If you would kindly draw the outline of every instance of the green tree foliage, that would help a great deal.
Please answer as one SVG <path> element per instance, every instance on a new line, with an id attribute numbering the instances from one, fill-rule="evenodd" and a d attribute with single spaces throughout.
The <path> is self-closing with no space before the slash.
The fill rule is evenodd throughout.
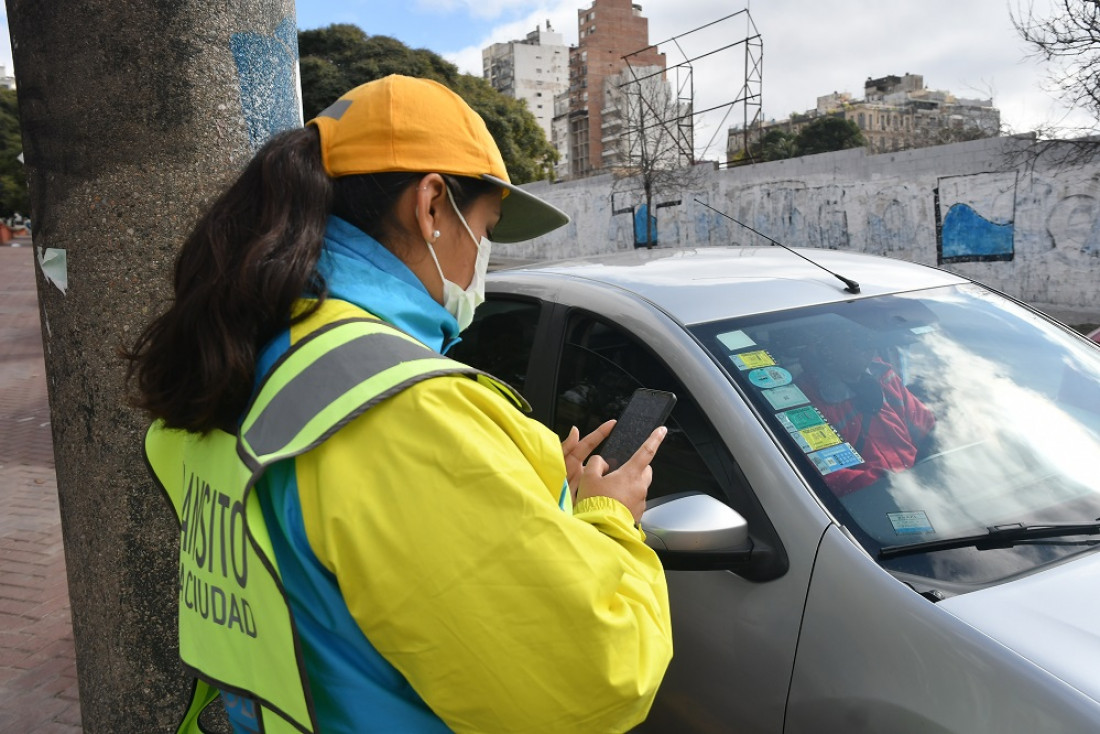
<path id="1" fill-rule="evenodd" d="M 395 39 L 385 36 L 370 36 L 357 26 L 346 24 L 335 24 L 321 29 L 302 31 L 298 34 L 304 116 L 307 121 L 323 110 L 345 92 L 361 84 L 392 74 L 401 74 L 435 80 L 454 90 L 480 115 L 499 146 L 512 183 L 524 183 L 548 177 L 558 154 L 547 140 L 543 131 L 524 103 L 499 93 L 480 77 L 459 73 L 457 67 L 433 52 L 423 49 L 412 49 Z"/>
<path id="2" fill-rule="evenodd" d="M 855 122 L 838 117 L 827 116 L 814 119 L 799 132 L 795 140 L 799 155 L 808 155 L 843 150 L 863 146 L 864 140 L 861 131 Z"/>
<path id="3" fill-rule="evenodd" d="M 757 159 L 761 161 L 771 161 L 792 158 L 799 155 L 795 136 L 785 131 L 778 129 L 772 129 L 765 134 L 759 145 Z"/>
<path id="4" fill-rule="evenodd" d="M 22 143 L 16 91 L 7 89 L 0 89 L 0 217 L 8 218 L 17 212 L 27 217 L 30 213 L 29 199 L 24 168 L 18 157 L 22 150 Z"/>
<path id="5" fill-rule="evenodd" d="M 777 128 L 770 129 L 752 148 L 752 161 L 759 162 L 782 160 L 800 156 L 841 150 L 862 146 L 865 142 L 858 126 L 854 122 L 837 117 L 820 117 L 812 120 L 796 133 Z"/>

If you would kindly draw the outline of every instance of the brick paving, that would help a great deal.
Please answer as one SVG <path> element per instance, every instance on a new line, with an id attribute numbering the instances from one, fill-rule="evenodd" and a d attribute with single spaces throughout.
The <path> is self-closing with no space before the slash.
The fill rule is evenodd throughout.
<path id="1" fill-rule="evenodd" d="M 70 610 L 56 486 L 32 247 L 0 247 L 0 732 L 40 732 L 44 734 L 72 734 L 82 731 Z"/>

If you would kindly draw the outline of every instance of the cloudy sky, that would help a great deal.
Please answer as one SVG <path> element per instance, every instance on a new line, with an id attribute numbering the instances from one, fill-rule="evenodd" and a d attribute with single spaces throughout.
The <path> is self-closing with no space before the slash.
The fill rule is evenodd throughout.
<path id="1" fill-rule="evenodd" d="M 926 87 L 950 91 L 962 97 L 993 99 L 1010 131 L 1023 132 L 1045 125 L 1088 125 L 1088 117 L 1065 110 L 1047 88 L 1047 67 L 1031 56 L 1013 27 L 1010 12 L 1029 2 L 1041 11 L 1051 0 L 923 0 L 919 2 L 867 2 L 863 0 L 759 0 L 641 0 L 644 15 L 650 19 L 650 42 L 660 42 L 748 8 L 712 29 L 681 39 L 680 47 L 689 56 L 712 51 L 749 35 L 748 14 L 762 40 L 762 111 L 766 118 L 780 118 L 815 107 L 817 97 L 835 91 L 862 97 L 864 79 L 895 74 L 922 74 Z M 297 22 L 301 29 L 319 28 L 332 23 L 353 23 L 369 34 L 390 35 L 411 46 L 430 49 L 456 63 L 464 72 L 481 73 L 481 49 L 492 43 L 518 39 L 548 20 L 568 44 L 577 42 L 577 10 L 592 5 L 585 0 L 297 0 Z M 737 45 L 696 64 L 694 77 L 696 109 L 729 102 L 738 98 L 744 78 L 744 49 Z M 5 12 L 0 62 L 13 69 Z M 738 106 L 725 121 L 711 116 L 706 124 L 714 130 L 736 121 L 745 113 Z M 679 59 L 675 45 L 662 45 L 670 64 Z"/>

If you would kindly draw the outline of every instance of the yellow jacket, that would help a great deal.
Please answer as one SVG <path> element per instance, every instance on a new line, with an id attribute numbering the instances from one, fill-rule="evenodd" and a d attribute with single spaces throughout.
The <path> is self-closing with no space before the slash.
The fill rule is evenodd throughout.
<path id="1" fill-rule="evenodd" d="M 558 506 L 566 471 L 560 443 L 551 431 L 521 413 L 501 395 L 469 378 L 451 375 L 420 382 L 368 410 L 315 449 L 297 458 L 294 473 L 302 526 L 312 554 L 337 583 L 349 613 L 370 645 L 391 664 L 449 729 L 462 732 L 595 732 L 627 730 L 644 719 L 671 655 L 671 631 L 663 569 L 624 505 L 608 498 L 582 500 L 570 515 Z M 348 305 L 329 300 L 320 312 L 291 330 L 291 342 L 348 313 Z"/>

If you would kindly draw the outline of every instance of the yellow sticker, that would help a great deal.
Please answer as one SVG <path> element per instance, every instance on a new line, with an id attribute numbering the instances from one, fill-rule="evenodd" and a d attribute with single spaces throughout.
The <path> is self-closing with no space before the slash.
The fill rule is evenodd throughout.
<path id="1" fill-rule="evenodd" d="M 731 360 L 737 365 L 740 370 L 754 369 L 763 367 L 772 366 L 776 364 L 773 359 L 766 350 L 755 351 L 742 353 L 731 356 Z"/>
<path id="2" fill-rule="evenodd" d="M 814 451 L 841 443 L 840 437 L 832 427 L 828 425 L 818 425 L 801 430 L 800 433 L 804 440 L 810 451 Z"/>

